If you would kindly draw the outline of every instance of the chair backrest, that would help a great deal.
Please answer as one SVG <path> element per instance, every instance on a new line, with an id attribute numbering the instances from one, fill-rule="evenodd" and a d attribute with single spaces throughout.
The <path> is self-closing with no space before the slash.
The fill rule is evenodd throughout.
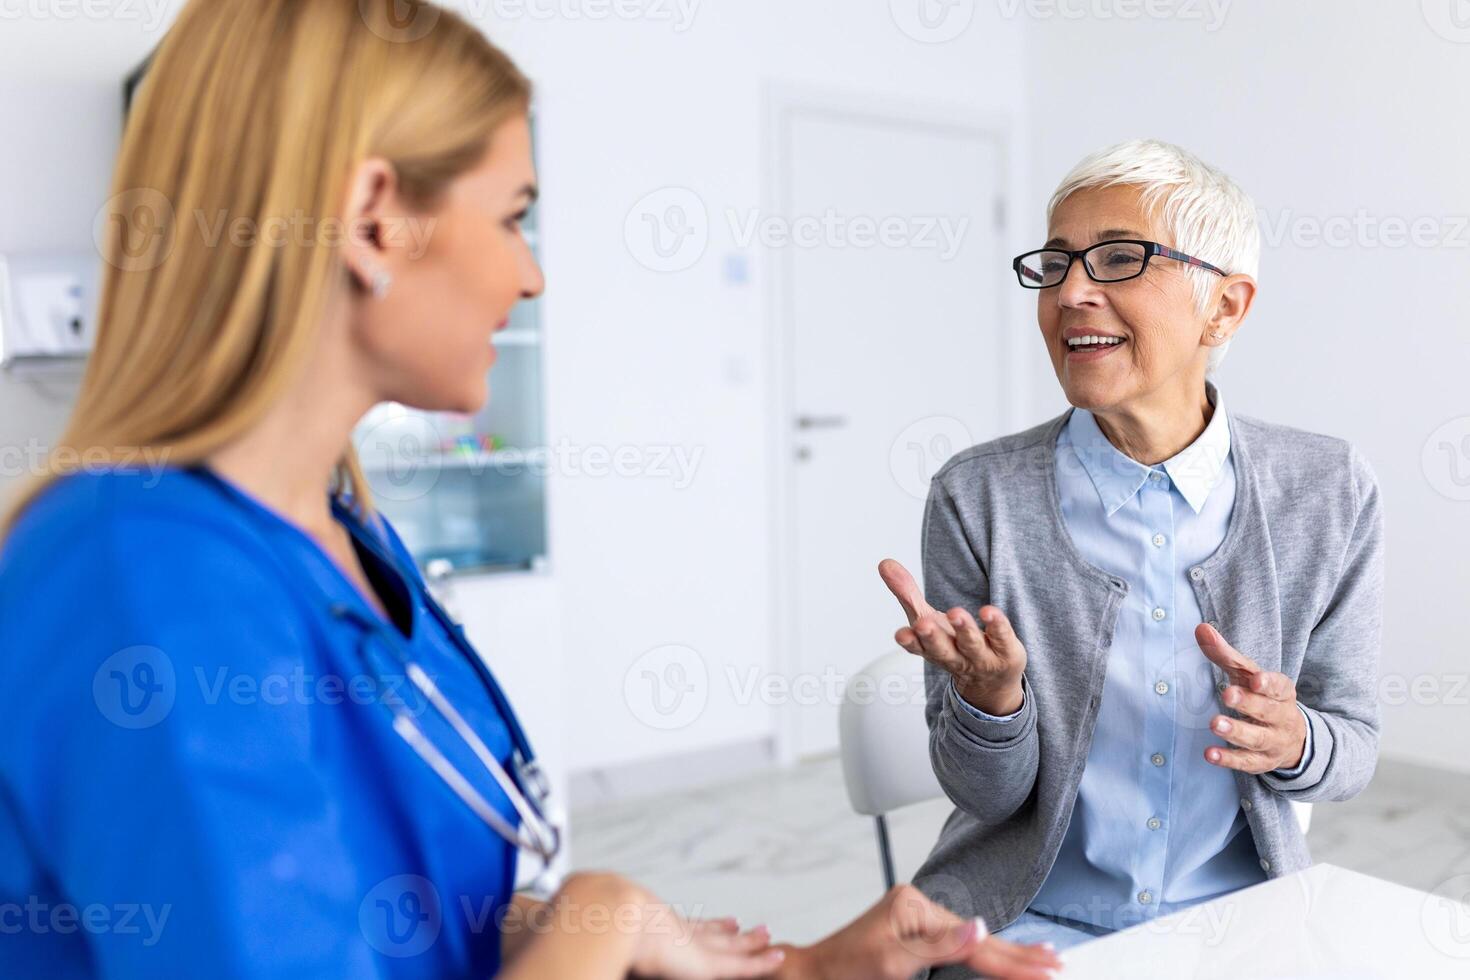
<path id="1" fill-rule="evenodd" d="M 898 808 L 944 795 L 934 774 L 929 756 L 929 734 L 924 715 L 924 660 L 897 649 L 874 660 L 848 681 L 839 714 L 841 758 L 847 791 L 854 811 L 876 817 Z"/>
<path id="2" fill-rule="evenodd" d="M 1311 820 L 1311 815 L 1313 804 L 1311 803 L 1292 801 L 1291 805 L 1302 831 L 1304 835 L 1308 833 Z"/>
<path id="3" fill-rule="evenodd" d="M 929 760 L 929 732 L 924 717 L 924 660 L 903 651 L 889 652 L 869 663 L 848 682 L 839 714 L 841 762 L 851 805 L 857 813 L 874 816 L 944 795 Z M 1310 827 L 1312 804 L 1292 801 L 1292 808 L 1305 835 Z"/>

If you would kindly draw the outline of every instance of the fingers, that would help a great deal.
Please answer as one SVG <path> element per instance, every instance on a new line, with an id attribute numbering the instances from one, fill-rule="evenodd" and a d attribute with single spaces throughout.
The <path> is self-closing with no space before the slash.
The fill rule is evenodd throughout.
<path id="1" fill-rule="evenodd" d="M 1286 703 L 1296 702 L 1296 689 L 1294 681 L 1288 676 L 1278 672 L 1262 671 L 1249 679 L 1249 688 L 1253 692 L 1275 701 Z"/>
<path id="2" fill-rule="evenodd" d="M 1261 694 L 1254 693 L 1239 686 L 1233 685 L 1226 687 L 1222 694 L 1222 700 L 1225 705 L 1250 719 L 1268 724 L 1276 724 L 1281 722 L 1285 715 L 1284 709 L 1289 705 Z"/>
<path id="3" fill-rule="evenodd" d="M 1205 761 L 1222 768 L 1231 769 L 1253 774 L 1258 774 L 1270 771 L 1275 768 L 1268 756 L 1258 751 L 1243 749 L 1227 749 L 1213 746 L 1205 750 Z"/>
<path id="4" fill-rule="evenodd" d="M 762 925 L 748 931 L 732 935 L 723 934 L 705 937 L 713 947 L 728 952 L 748 954 L 758 952 L 770 946 L 771 935 L 767 927 Z"/>
<path id="5" fill-rule="evenodd" d="M 1259 752 L 1268 752 L 1275 736 L 1272 728 L 1241 719 L 1231 719 L 1224 716 L 1216 716 L 1212 725 L 1212 731 L 1234 746 Z"/>
<path id="6" fill-rule="evenodd" d="M 919 653 L 926 659 L 950 673 L 963 672 L 967 665 L 966 659 L 959 653 L 952 636 L 935 622 L 934 617 L 924 616 L 918 620 L 913 629 L 921 649 Z"/>
<path id="7" fill-rule="evenodd" d="M 784 949 L 770 948 L 755 954 L 722 953 L 713 955 L 709 958 L 710 973 L 726 980 L 742 980 L 746 978 L 767 977 L 779 968 L 785 957 Z"/>
<path id="8" fill-rule="evenodd" d="M 985 624 L 985 635 L 989 644 L 993 647 L 1008 653 L 1015 650 L 1019 643 L 1010 619 L 997 607 L 989 605 L 981 607 L 979 611 L 981 621 Z"/>
<path id="9" fill-rule="evenodd" d="M 720 918 L 693 920 L 692 924 L 697 934 L 717 934 L 734 935 L 739 933 L 738 921 L 733 917 L 722 917 Z"/>
<path id="10" fill-rule="evenodd" d="M 1255 662 L 1230 645 L 1218 631 L 1206 623 L 1200 623 L 1195 630 L 1195 637 L 1207 659 L 1219 666 L 1229 674 L 1238 683 L 1245 683 L 1250 676 L 1259 672 L 1259 668 Z"/>
<path id="11" fill-rule="evenodd" d="M 913 626 L 922 614 L 930 609 L 913 577 L 901 563 L 892 559 L 885 559 L 879 563 L 878 570 L 881 578 L 902 607 L 911 627 Z"/>
<path id="12" fill-rule="evenodd" d="M 1023 946 L 992 936 L 978 945 L 967 961 L 968 966 L 988 976 L 1013 980 L 1050 980 L 1061 967 L 1061 961 L 1054 950 L 1044 945 Z"/>
<path id="13" fill-rule="evenodd" d="M 954 640 L 957 650 L 971 662 L 983 663 L 992 658 L 987 635 L 972 616 L 965 609 L 955 608 L 948 613 L 947 618 L 955 633 Z"/>

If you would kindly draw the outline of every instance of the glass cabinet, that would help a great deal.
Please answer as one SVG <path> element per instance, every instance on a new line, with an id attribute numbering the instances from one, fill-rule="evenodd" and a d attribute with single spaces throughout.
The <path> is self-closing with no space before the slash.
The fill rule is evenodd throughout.
<path id="1" fill-rule="evenodd" d="M 548 458 L 543 427 L 541 302 L 538 298 L 515 306 L 508 326 L 494 336 L 498 357 L 489 374 L 490 399 L 476 415 L 422 412 L 394 403 L 381 403 L 365 416 L 354 433 L 354 441 L 377 505 L 397 529 L 420 566 L 440 577 L 451 571 L 539 568 L 545 560 L 547 535 L 545 490 Z M 525 235 L 539 258 L 538 225 L 533 207 L 524 226 Z"/>

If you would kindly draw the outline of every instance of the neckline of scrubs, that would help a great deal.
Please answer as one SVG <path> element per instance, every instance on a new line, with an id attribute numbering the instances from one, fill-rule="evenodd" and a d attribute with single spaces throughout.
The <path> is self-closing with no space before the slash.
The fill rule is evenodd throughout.
<path id="1" fill-rule="evenodd" d="M 251 493 L 202 462 L 190 469 L 215 485 L 242 505 L 299 540 L 323 563 L 346 592 L 374 618 L 406 641 L 413 641 L 417 617 L 410 586 L 394 562 L 381 558 L 371 543 L 362 540 L 367 530 L 356 520 L 342 520 L 337 510 L 333 507 L 333 517 L 348 531 L 360 559 L 372 559 L 388 586 L 399 594 L 397 598 L 404 608 L 408 627 L 406 631 L 390 618 L 386 620 L 339 565 L 313 537 L 297 524 Z M 374 575 L 373 570 L 365 566 L 363 570 L 371 582 Z M 384 598 L 385 608 L 391 604 Z"/>

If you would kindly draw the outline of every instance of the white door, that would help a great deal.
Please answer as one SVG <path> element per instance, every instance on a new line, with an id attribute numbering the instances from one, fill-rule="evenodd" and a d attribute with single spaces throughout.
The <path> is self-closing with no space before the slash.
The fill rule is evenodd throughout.
<path id="1" fill-rule="evenodd" d="M 780 487 L 787 534 L 776 550 L 786 588 L 784 630 L 793 647 L 784 660 L 796 673 L 783 726 L 790 757 L 827 752 L 837 747 L 837 697 L 845 679 L 877 655 L 896 648 L 891 636 L 903 619 L 874 570 L 884 556 L 898 557 L 918 576 L 920 522 L 929 477 L 954 452 L 1001 433 L 1008 399 L 1006 343 L 998 292 L 1011 274 L 1000 242 L 1002 147 L 997 134 L 984 128 L 915 122 L 909 117 L 794 107 L 777 123 L 773 167 L 777 207 L 791 223 L 793 240 L 778 253 L 776 312 L 784 378 L 783 411 L 788 427 Z"/>

